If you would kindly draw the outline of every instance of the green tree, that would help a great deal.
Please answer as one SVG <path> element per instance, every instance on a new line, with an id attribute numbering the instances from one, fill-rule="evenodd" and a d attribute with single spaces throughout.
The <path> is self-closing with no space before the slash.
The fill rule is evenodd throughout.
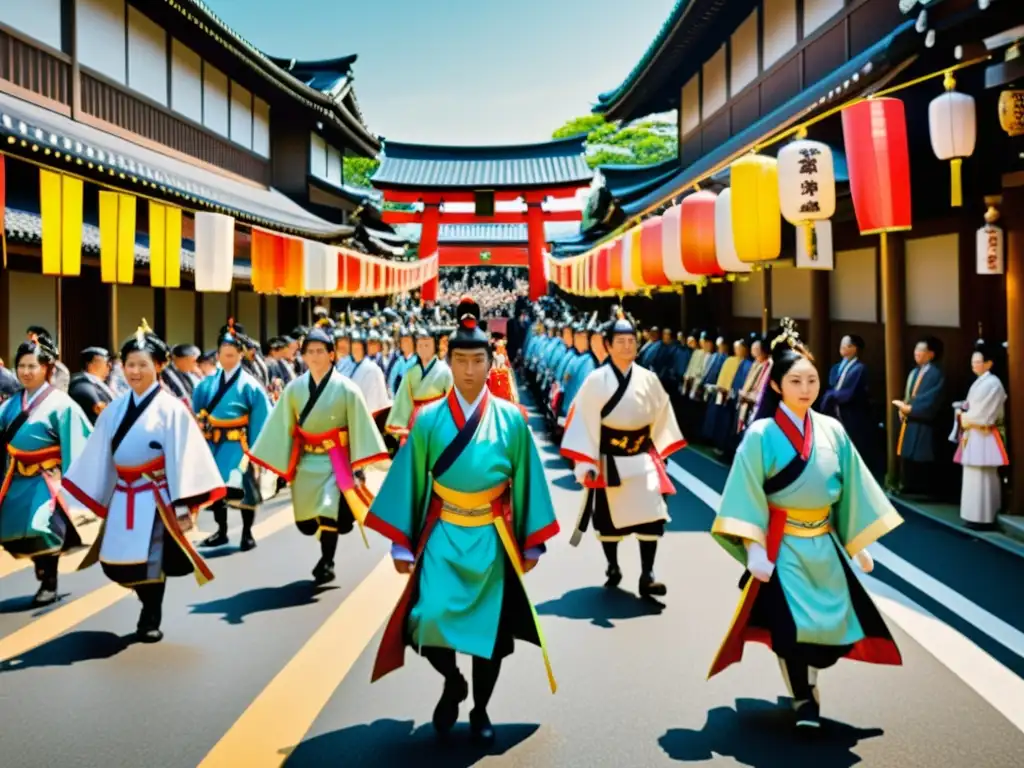
<path id="1" fill-rule="evenodd" d="M 351 186 L 368 188 L 372 187 L 371 178 L 381 163 L 377 158 L 352 157 L 345 156 L 343 160 L 343 171 L 345 183 Z"/>
<path id="2" fill-rule="evenodd" d="M 592 114 L 571 119 L 553 133 L 553 139 L 565 138 L 585 133 L 587 137 L 586 143 L 588 164 L 593 167 L 603 164 L 641 165 L 659 163 L 677 156 L 676 124 L 655 118 L 647 119 L 624 126 L 619 123 L 606 121 L 603 115 Z"/>

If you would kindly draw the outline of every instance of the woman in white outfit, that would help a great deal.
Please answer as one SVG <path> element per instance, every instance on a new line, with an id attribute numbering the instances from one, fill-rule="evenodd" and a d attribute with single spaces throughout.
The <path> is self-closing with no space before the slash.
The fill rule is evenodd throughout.
<path id="1" fill-rule="evenodd" d="M 979 341 L 971 358 L 971 367 L 977 378 L 971 387 L 965 400 L 954 405 L 956 420 L 950 439 L 958 444 L 954 460 L 963 466 L 963 476 L 960 515 L 968 528 L 993 528 L 1001 505 L 1001 481 L 997 468 L 1010 464 L 1001 433 L 1007 394 L 999 379 L 992 371 L 998 348 L 983 341 Z"/>

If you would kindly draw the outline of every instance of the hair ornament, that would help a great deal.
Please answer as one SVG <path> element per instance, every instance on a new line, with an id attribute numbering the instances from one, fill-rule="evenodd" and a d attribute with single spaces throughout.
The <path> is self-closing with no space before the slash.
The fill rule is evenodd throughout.
<path id="1" fill-rule="evenodd" d="M 799 334 L 796 330 L 796 324 L 792 319 L 787 317 L 782 319 L 781 323 L 782 331 L 772 341 L 770 347 L 773 351 L 779 343 L 785 343 L 792 349 L 800 342 L 800 338 Z"/>
<path id="2" fill-rule="evenodd" d="M 152 333 L 152 330 L 149 326 L 145 318 L 142 318 L 140 324 L 136 330 L 135 335 L 136 344 L 141 348 L 145 348 L 145 343 L 147 335 Z"/>

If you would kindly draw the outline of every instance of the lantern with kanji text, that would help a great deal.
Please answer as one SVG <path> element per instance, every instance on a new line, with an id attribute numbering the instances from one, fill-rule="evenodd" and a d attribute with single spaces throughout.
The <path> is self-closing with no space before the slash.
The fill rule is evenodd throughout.
<path id="1" fill-rule="evenodd" d="M 826 220 L 834 216 L 836 205 L 836 188 L 833 155 L 830 147 L 822 142 L 799 139 L 783 147 L 778 154 L 778 190 L 781 215 L 798 229 L 798 236 L 803 237 L 803 248 L 812 261 L 817 258 L 817 239 L 815 235 L 815 222 Z"/>

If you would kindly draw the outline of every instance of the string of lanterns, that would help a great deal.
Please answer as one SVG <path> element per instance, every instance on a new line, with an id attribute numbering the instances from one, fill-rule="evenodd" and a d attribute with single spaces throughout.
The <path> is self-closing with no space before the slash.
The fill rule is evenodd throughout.
<path id="1" fill-rule="evenodd" d="M 760 144 L 762 149 L 784 138 L 794 138 L 773 157 L 755 152 L 735 158 L 728 166 L 731 185 L 718 193 L 697 185 L 726 166 L 707 172 L 681 200 L 585 253 L 559 260 L 549 256 L 548 270 L 554 283 L 564 291 L 583 296 L 607 296 L 681 289 L 685 284 L 698 286 L 750 272 L 778 259 L 782 251 L 782 219 L 796 228 L 795 259 L 797 268 L 833 269 L 832 220 L 836 210 L 836 176 L 833 150 L 827 144 L 807 139 L 807 126 L 839 112 L 841 117 L 851 196 L 860 234 L 879 235 L 883 258 L 887 252 L 887 234 L 912 229 L 909 151 L 905 109 L 902 100 L 879 94 L 853 100 Z M 929 130 L 933 152 L 939 160 L 950 163 L 951 206 L 962 206 L 961 162 L 974 154 L 977 139 L 976 104 L 972 96 L 956 91 L 953 71 L 986 60 L 982 57 L 886 90 L 886 94 L 942 76 L 945 91 L 929 104 Z M 978 273 L 1001 274 L 1003 270 L 1003 232 L 996 224 L 998 199 L 987 199 L 986 225 L 978 231 Z M 1000 101 L 1000 121 L 1007 133 L 1024 133 L 1024 92 L 1006 91 Z"/>

